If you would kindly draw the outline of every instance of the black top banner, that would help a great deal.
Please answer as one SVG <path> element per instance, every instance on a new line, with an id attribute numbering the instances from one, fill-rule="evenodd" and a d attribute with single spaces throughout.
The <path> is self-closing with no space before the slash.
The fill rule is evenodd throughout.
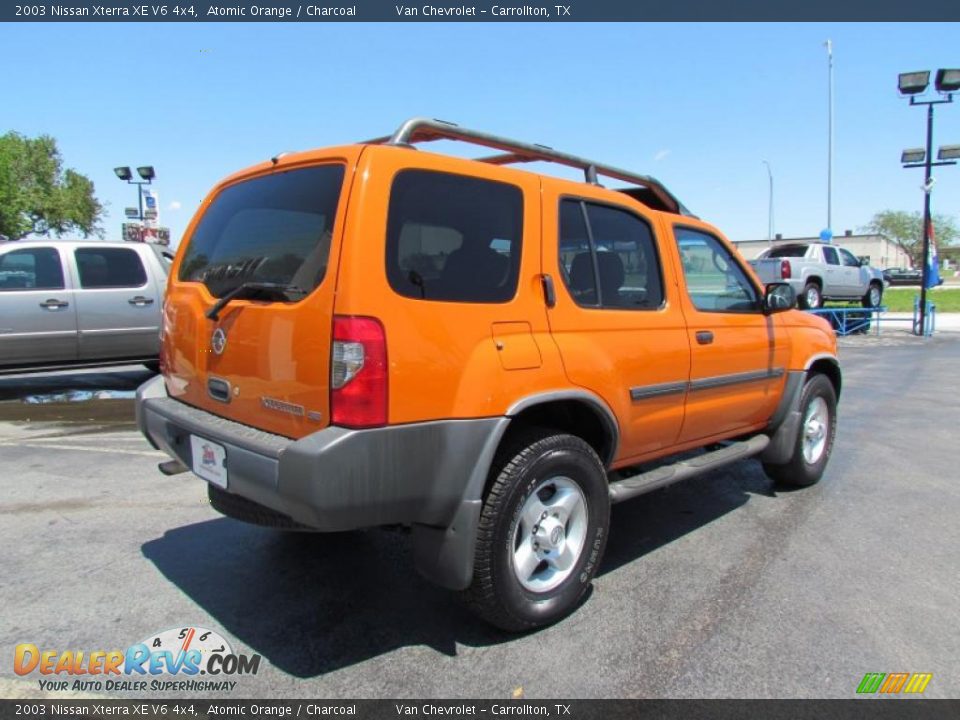
<path id="1" fill-rule="evenodd" d="M 639 718 L 654 720 L 928 720 L 958 717 L 960 701 L 950 700 L 648 700 L 498 700 L 433 701 L 427 700 L 201 700 L 197 699 L 120 701 L 65 698 L 61 700 L 0 700 L 0 720 L 73 720 L 77 718 L 132 718 L 136 720 L 213 720 L 226 717 L 232 720 L 278 719 L 285 720 L 321 720 L 325 718 L 355 718 L 361 720 L 388 720 L 392 718 L 545 718 L 572 720 L 632 720 Z"/>
<path id="2" fill-rule="evenodd" d="M 792 2 L 773 0 L 552 0 L 543 3 L 538 0 L 511 0 L 419 3 L 414 0 L 320 0 L 315 3 L 269 0 L 227 2 L 150 0 L 145 3 L 132 0 L 73 0 L 28 2 L 4 5 L 0 8 L 0 21 L 31 22 L 448 22 L 624 22 L 673 21 L 960 21 L 960 3 L 955 0 L 927 0 L 921 3 L 906 3 L 901 0 L 803 0 Z"/>

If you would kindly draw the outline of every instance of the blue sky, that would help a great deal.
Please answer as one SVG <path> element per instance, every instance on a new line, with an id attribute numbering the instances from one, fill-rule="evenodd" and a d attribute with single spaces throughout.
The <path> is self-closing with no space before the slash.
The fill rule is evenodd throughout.
<path id="1" fill-rule="evenodd" d="M 0 65 L 4 70 L 5 101 L 0 106 L 0 130 L 56 136 L 67 165 L 90 176 L 107 207 L 106 237 L 117 240 L 124 206 L 136 204 L 136 191 L 114 177 L 113 166 L 154 164 L 164 224 L 170 226 L 176 243 L 205 192 L 222 176 L 283 151 L 344 143 L 388 133 L 408 116 L 427 115 L 550 146 L 658 177 L 693 210 L 736 240 L 767 236 L 767 159 L 774 170 L 776 230 L 788 236 L 815 235 L 826 225 L 827 63 L 823 40 L 834 40 L 836 86 L 833 226 L 836 234 L 865 225 L 876 210 L 922 208 L 921 171 L 900 168 L 899 151 L 924 143 L 925 115 L 896 94 L 897 72 L 960 66 L 956 24 L 430 24 L 75 23 L 0 25 Z M 934 212 L 960 213 L 960 167 L 935 171 Z M 938 107 L 934 145 L 960 143 L 960 105 Z"/>

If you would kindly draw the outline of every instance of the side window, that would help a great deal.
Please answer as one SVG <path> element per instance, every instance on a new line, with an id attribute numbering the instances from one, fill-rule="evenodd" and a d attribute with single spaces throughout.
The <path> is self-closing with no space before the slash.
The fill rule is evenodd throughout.
<path id="1" fill-rule="evenodd" d="M 860 265 L 859 260 L 848 251 L 844 249 L 839 249 L 840 256 L 842 261 L 842 264 L 847 267 L 859 267 Z"/>
<path id="2" fill-rule="evenodd" d="M 33 248 L 29 249 L 14 250 L 0 256 L 0 291 L 33 290 L 49 290 L 64 289 L 64 277 L 59 252 L 54 248 Z"/>
<path id="3" fill-rule="evenodd" d="M 559 222 L 559 243 L 560 261 L 564 282 L 574 301 L 580 306 L 625 309 L 651 309 L 660 307 L 664 299 L 659 261 L 650 227 L 644 220 L 628 211 L 578 200 L 561 200 Z"/>
<path id="4" fill-rule="evenodd" d="M 387 277 L 392 288 L 401 295 L 416 299 L 479 303 L 504 303 L 514 297 L 517 289 L 521 254 L 523 197 L 519 188 L 503 183 L 432 171 L 407 170 L 398 173 L 393 183 L 388 214 L 386 252 Z"/>
<path id="5" fill-rule="evenodd" d="M 86 289 L 140 287 L 146 284 L 147 277 L 139 255 L 135 250 L 119 248 L 78 248 L 75 252 L 81 287 Z"/>
<path id="6" fill-rule="evenodd" d="M 836 249 L 832 247 L 828 247 L 824 246 L 822 250 L 826 263 L 830 265 L 838 265 L 840 264 L 838 256 Z"/>
<path id="7" fill-rule="evenodd" d="M 676 227 L 675 234 L 679 247 L 688 294 L 695 307 L 699 310 L 710 312 L 749 312 L 759 310 L 759 298 L 755 288 L 727 248 L 716 238 L 706 233 L 688 228 Z"/>

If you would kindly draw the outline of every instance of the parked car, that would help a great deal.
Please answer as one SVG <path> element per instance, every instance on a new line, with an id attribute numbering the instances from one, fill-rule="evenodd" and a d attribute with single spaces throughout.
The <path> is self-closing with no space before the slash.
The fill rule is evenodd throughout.
<path id="1" fill-rule="evenodd" d="M 824 319 L 794 310 L 795 294 L 784 282 L 762 287 L 718 229 L 692 216 L 657 180 L 552 150 L 437 121 L 413 118 L 386 139 L 277 157 L 225 179 L 205 200 L 174 260 L 164 313 L 163 374 L 138 389 L 137 416 L 143 435 L 172 458 L 159 466 L 166 475 L 191 470 L 206 482 L 213 507 L 227 516 L 280 529 L 334 531 L 381 526 L 410 528 L 415 565 L 429 580 L 464 593 L 470 607 L 501 629 L 524 630 L 555 621 L 575 609 L 603 560 L 612 504 L 748 457 L 759 457 L 770 476 L 788 486 L 807 486 L 820 480 L 833 446 L 841 381 L 834 334 Z M 504 151 L 482 162 L 415 150 L 410 145 L 440 137 Z M 582 168 L 584 183 L 507 167 L 530 158 Z M 608 175 L 632 186 L 618 191 L 599 185 L 597 175 Z"/>
<path id="2" fill-rule="evenodd" d="M 0 244 L 0 373 L 35 371 L 77 367 L 141 363 L 158 370 L 160 311 L 169 263 L 170 250 L 152 245 L 137 243 L 62 241 L 19 241 Z"/>
<path id="3" fill-rule="evenodd" d="M 884 279 L 891 285 L 920 285 L 922 281 L 922 271 L 910 268 L 890 268 L 883 271 Z"/>
<path id="4" fill-rule="evenodd" d="M 880 307 L 883 293 L 888 284 L 879 270 L 871 267 L 859 259 L 849 250 L 835 245 L 816 242 L 779 244 L 765 250 L 749 263 L 763 282 L 767 283 L 780 281 L 789 283 L 797 293 L 801 307 L 809 309 L 820 308 L 825 300 L 860 300 L 864 308 Z"/>

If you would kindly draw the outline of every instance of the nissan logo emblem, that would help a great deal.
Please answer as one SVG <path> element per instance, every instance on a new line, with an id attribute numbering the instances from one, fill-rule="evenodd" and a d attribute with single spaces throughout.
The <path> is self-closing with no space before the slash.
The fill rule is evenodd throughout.
<path id="1" fill-rule="evenodd" d="M 213 352 L 218 355 L 222 354 L 226 345 L 226 335 L 221 328 L 217 328 L 212 334 L 211 345 Z"/>

